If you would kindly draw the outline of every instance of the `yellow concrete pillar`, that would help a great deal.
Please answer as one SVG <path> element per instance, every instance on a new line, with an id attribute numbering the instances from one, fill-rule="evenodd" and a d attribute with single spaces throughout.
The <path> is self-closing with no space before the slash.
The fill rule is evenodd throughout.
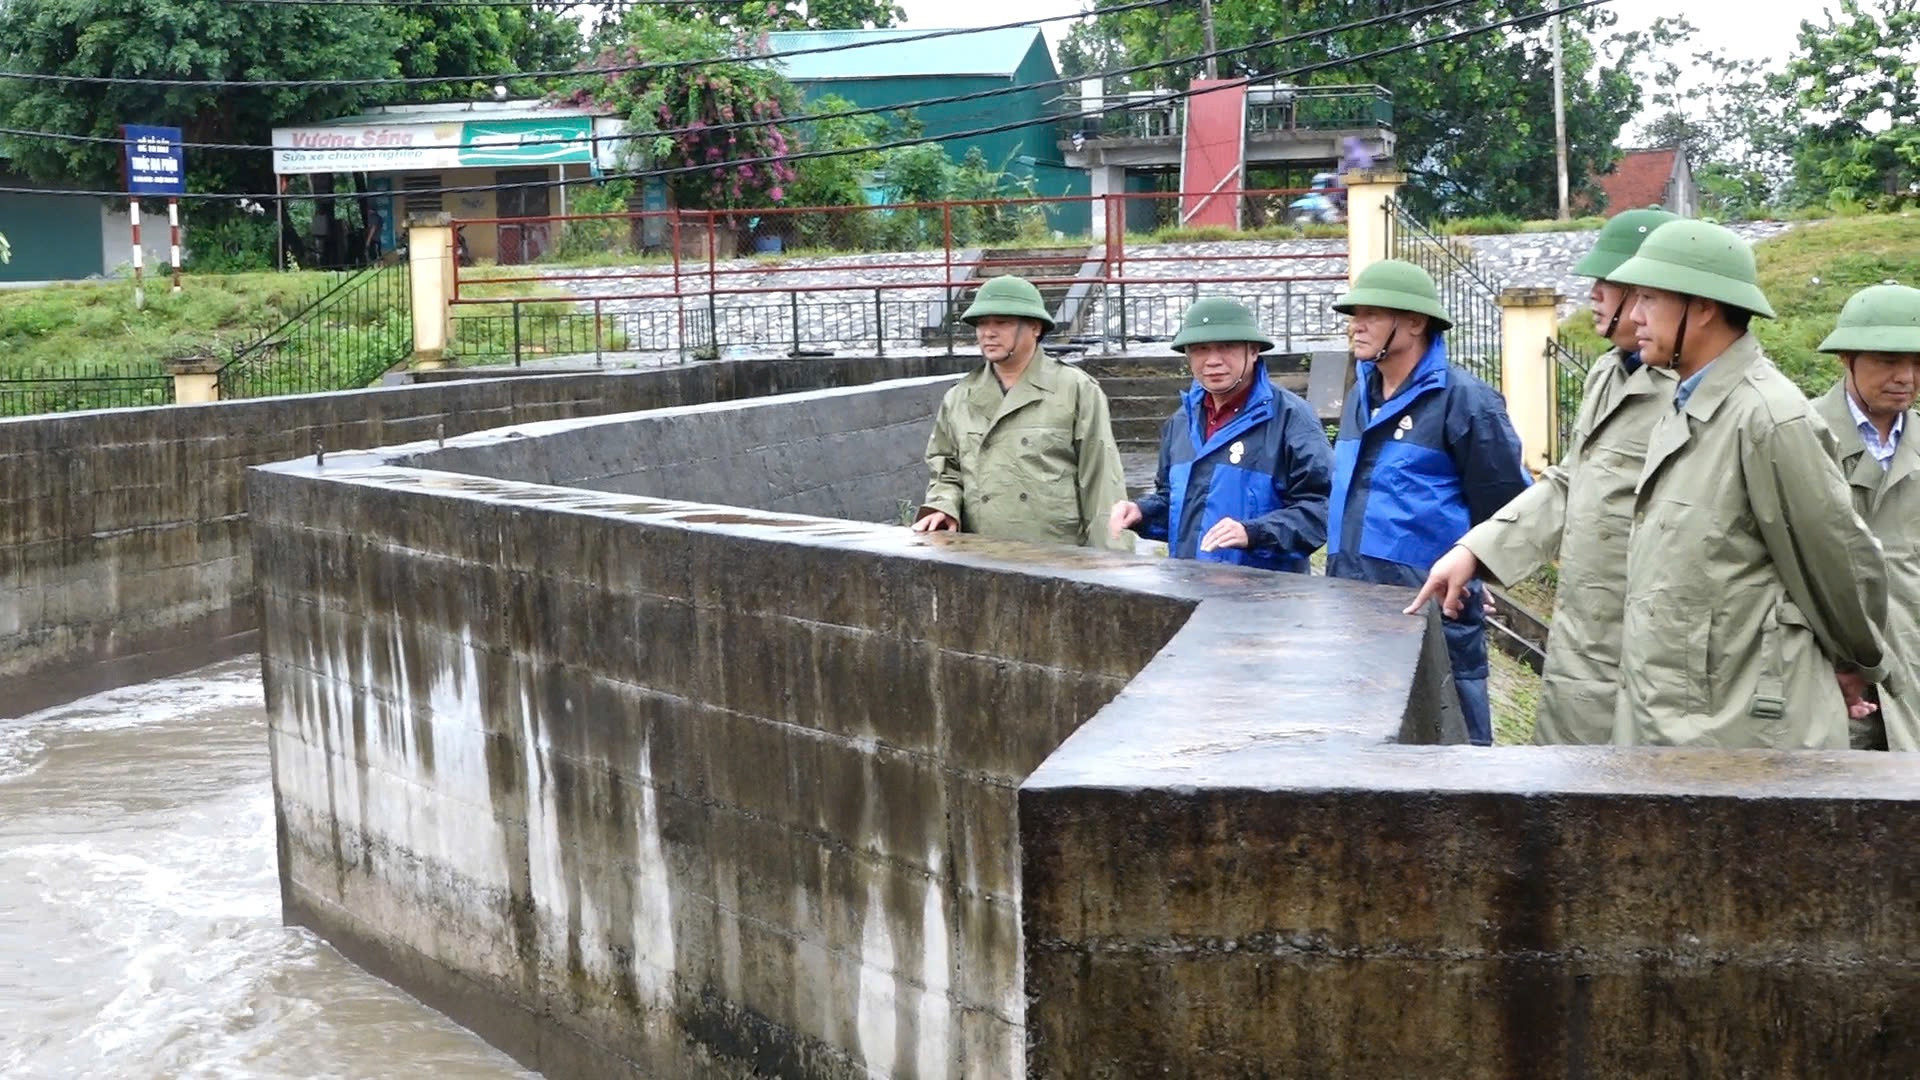
<path id="1" fill-rule="evenodd" d="M 450 306 L 455 285 L 455 238 L 450 215 L 440 212 L 411 215 L 408 224 L 409 270 L 414 340 L 412 362 L 415 369 L 428 370 L 446 367 L 450 337 Z"/>
<path id="2" fill-rule="evenodd" d="M 1552 288 L 1510 288 L 1502 291 L 1498 299 L 1502 314 L 1501 392 L 1522 445 L 1524 464 L 1537 474 L 1548 466 L 1547 452 L 1550 445 L 1553 403 L 1552 362 L 1548 347 L 1558 334 L 1557 306 L 1562 297 Z"/>
<path id="3" fill-rule="evenodd" d="M 176 404 L 198 404 L 219 401 L 218 376 L 223 364 L 215 358 L 202 356 L 168 358 L 165 365 L 174 385 L 174 400 Z"/>
<path id="4" fill-rule="evenodd" d="M 1341 183 L 1347 190 L 1347 220 L 1349 235 L 1349 279 L 1350 285 L 1366 267 L 1390 257 L 1387 207 L 1407 178 L 1404 173 L 1385 170 L 1360 170 L 1342 174 Z"/>

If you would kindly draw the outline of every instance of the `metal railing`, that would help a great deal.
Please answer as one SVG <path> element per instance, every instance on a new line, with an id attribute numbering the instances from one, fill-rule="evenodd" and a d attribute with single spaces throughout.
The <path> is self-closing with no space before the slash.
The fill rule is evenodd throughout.
<path id="1" fill-rule="evenodd" d="M 1284 229 L 1224 246 L 1222 228 L 1165 231 L 1189 193 L 1167 192 L 814 208 L 784 207 L 751 211 L 652 211 L 530 219 L 462 219 L 454 224 L 483 242 L 488 226 L 538 227 L 551 237 L 590 236 L 613 249 L 572 265 L 460 266 L 455 273 L 451 349 L 464 362 L 517 364 L 562 357 L 573 363 L 602 363 L 613 353 L 671 354 L 681 359 L 774 351 L 791 353 L 954 348 L 970 335 L 951 318 L 980 279 L 1002 273 L 1018 273 L 1039 287 L 1082 344 L 1165 339 L 1196 295 L 1237 296 L 1260 310 L 1270 332 L 1291 341 L 1343 338 L 1330 302 L 1346 281 L 1345 234 L 1308 241 Z M 1242 219 L 1271 220 L 1305 189 L 1224 193 L 1217 198 L 1238 201 Z M 1075 233 L 1049 224 L 1077 221 Z"/>
<path id="2" fill-rule="evenodd" d="M 1378 85 L 1298 86 L 1268 82 L 1247 86 L 1247 131 L 1254 135 L 1303 130 L 1316 131 L 1392 127 L 1393 119 L 1392 93 Z M 1150 90 L 1081 100 L 1059 120 L 1067 132 L 1111 138 L 1161 139 L 1183 135 L 1187 98 L 1166 99 L 1171 90 Z"/>
<path id="3" fill-rule="evenodd" d="M 1550 428 L 1548 444 L 1548 459 L 1558 463 L 1569 448 L 1584 393 L 1585 381 L 1596 358 L 1585 354 L 1574 347 L 1566 337 L 1558 336 L 1547 342 L 1547 353 L 1550 365 Z"/>
<path id="4" fill-rule="evenodd" d="M 164 370 L 139 371 L 118 366 L 86 365 L 79 372 L 47 373 L 13 373 L 0 378 L 0 416 L 22 416 L 95 409 L 165 405 L 174 403 L 174 381 Z"/>
<path id="5" fill-rule="evenodd" d="M 413 335 L 409 266 L 404 260 L 392 259 L 344 276 L 324 289 L 274 329 L 236 351 L 218 373 L 219 396 L 223 399 L 329 391 L 365 387 L 412 353 Z"/>
<path id="6" fill-rule="evenodd" d="M 1388 199 L 1383 209 L 1390 257 L 1414 263 L 1429 272 L 1436 284 L 1443 307 L 1452 318 L 1453 326 L 1445 335 L 1450 360 L 1498 389 L 1501 385 L 1502 313 L 1498 300 L 1500 289 L 1467 251 L 1426 229 L 1395 200 Z"/>

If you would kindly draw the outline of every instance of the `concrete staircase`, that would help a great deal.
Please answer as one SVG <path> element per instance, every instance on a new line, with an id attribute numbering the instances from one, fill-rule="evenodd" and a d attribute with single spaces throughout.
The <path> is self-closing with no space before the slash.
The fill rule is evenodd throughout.
<path id="1" fill-rule="evenodd" d="M 1192 383 L 1192 376 L 1184 356 L 1152 356 L 1087 357 L 1079 366 L 1098 380 L 1109 401 L 1112 428 L 1123 462 L 1127 489 L 1133 498 L 1152 490 L 1155 482 L 1161 434 L 1166 421 L 1178 407 L 1179 397 Z M 1309 385 L 1308 355 L 1272 355 L 1266 357 L 1270 379 L 1275 385 L 1305 396 Z"/>
<path id="2" fill-rule="evenodd" d="M 1037 285 L 1057 325 L 1048 342 L 1063 340 L 1079 332 L 1084 325 L 1103 262 L 1103 250 L 1098 247 L 1072 247 L 1050 248 L 992 249 L 965 254 L 969 272 L 965 284 L 958 286 L 940 323 L 922 328 L 922 342 L 931 346 L 949 341 L 971 344 L 975 339 L 972 328 L 959 320 L 980 280 L 1010 274 L 1031 280 L 1077 278 L 1075 282 Z"/>
<path id="3" fill-rule="evenodd" d="M 1114 436 L 1122 453 L 1157 453 L 1163 424 L 1178 406 L 1178 397 L 1192 384 L 1192 377 L 1184 357 L 1089 357 L 1079 366 L 1098 379 L 1109 400 Z M 1306 356 L 1272 355 L 1267 358 L 1271 382 L 1303 396 L 1307 393 L 1309 376 Z"/>

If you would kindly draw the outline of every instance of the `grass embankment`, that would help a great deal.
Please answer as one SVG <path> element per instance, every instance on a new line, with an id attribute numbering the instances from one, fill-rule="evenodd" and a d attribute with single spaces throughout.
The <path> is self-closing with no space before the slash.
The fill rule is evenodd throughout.
<path id="1" fill-rule="evenodd" d="M 1837 360 L 1817 351 L 1818 344 L 1831 330 L 1843 303 L 1858 289 L 1888 280 L 1910 285 L 1920 284 L 1920 211 L 1895 214 L 1836 218 L 1800 223 L 1788 232 L 1761 242 L 1755 249 L 1760 285 L 1776 310 L 1779 318 L 1754 320 L 1753 330 L 1771 359 L 1811 397 L 1824 393 L 1841 375 Z M 1580 310 L 1562 324 L 1573 340 L 1587 353 L 1596 355 L 1606 347 L 1593 331 L 1591 316 Z"/>
<path id="2" fill-rule="evenodd" d="M 180 295 L 171 294 L 164 279 L 146 281 L 146 307 L 135 310 L 131 281 L 85 282 L 0 292 L 0 379 L 161 371 L 167 357 L 208 353 L 225 354 L 273 329 L 331 283 L 336 276 L 320 272 L 263 273 L 186 275 Z"/>
<path id="3" fill-rule="evenodd" d="M 1817 351 L 1818 344 L 1831 330 L 1844 301 L 1861 288 L 1888 280 L 1920 286 L 1920 213 L 1832 218 L 1798 224 L 1790 231 L 1755 245 L 1760 285 L 1779 315 L 1777 319 L 1755 319 L 1753 329 L 1769 356 L 1809 397 L 1825 393 L 1842 374 L 1837 359 Z M 1491 682 L 1496 730 L 1502 741 L 1529 741 L 1539 680 L 1523 665 L 1497 657 Z M 1550 616 L 1557 577 L 1551 566 L 1510 592 L 1514 600 L 1543 618 Z M 1584 309 L 1567 318 L 1562 328 L 1583 352 L 1596 356 L 1607 347 L 1593 330 L 1591 317 Z"/>

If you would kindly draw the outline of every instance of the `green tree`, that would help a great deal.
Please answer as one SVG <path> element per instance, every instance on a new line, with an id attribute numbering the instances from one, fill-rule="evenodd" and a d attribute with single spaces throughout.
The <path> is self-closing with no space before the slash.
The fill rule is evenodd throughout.
<path id="1" fill-rule="evenodd" d="M 796 97 L 790 84 L 773 69 L 739 53 L 733 32 L 701 20 L 664 16 L 644 6 L 625 13 L 617 27 L 603 27 L 595 34 L 600 46 L 594 67 L 612 67 L 641 62 L 742 55 L 740 60 L 711 62 L 695 67 L 655 68 L 584 76 L 566 95 L 571 102 L 609 109 L 640 131 L 672 131 L 649 139 L 640 154 L 652 167 L 692 170 L 673 173 L 668 181 L 678 207 L 736 211 L 777 204 L 786 199 L 785 186 L 795 180 L 794 170 L 783 159 L 790 151 L 785 119 Z"/>
<path id="2" fill-rule="evenodd" d="M 392 11 L 397 39 L 408 44 L 397 56 L 401 73 L 409 78 L 566 69 L 579 61 L 583 49 L 579 23 L 556 8 L 532 2 L 526 7 L 394 7 Z M 457 100 L 490 96 L 490 84 L 444 83 L 414 86 L 408 95 L 420 100 Z M 509 88 L 518 95 L 539 96 L 542 88 L 508 81 Z"/>
<path id="3" fill-rule="evenodd" d="M 1553 212 L 1556 186 L 1551 101 L 1551 43 L 1545 17 L 1510 28 L 1317 71 L 1296 80 L 1310 85 L 1379 84 L 1392 92 L 1398 162 L 1411 178 L 1408 201 L 1417 213 L 1546 215 Z M 1619 130 L 1641 103 L 1635 71 L 1653 42 L 1647 33 L 1611 33 L 1615 17 L 1599 8 L 1567 16 L 1563 40 L 1570 173 L 1577 193 L 1591 174 L 1614 159 Z M 1478 0 L 1454 8 L 1220 59 L 1220 75 L 1259 77 L 1482 25 L 1549 4 L 1536 0 L 1515 5 Z M 1090 70 L 1204 51 L 1204 37 L 1197 6 L 1174 5 L 1100 17 L 1095 27 L 1070 36 L 1072 63 Z M 1420 6 L 1412 0 L 1249 0 L 1215 8 L 1217 46 L 1233 48 Z M 1202 71 L 1198 62 L 1120 79 L 1109 91 L 1185 86 Z"/>
<path id="4" fill-rule="evenodd" d="M 1764 216 L 1791 193 L 1792 151 L 1801 121 L 1793 101 L 1778 88 L 1779 74 L 1764 61 L 1728 57 L 1713 49 L 1692 49 L 1681 62 L 1663 65 L 1651 76 L 1648 100 L 1656 114 L 1643 130 L 1641 143 L 1651 146 L 1682 146 L 1687 152 L 1706 214 L 1728 220 Z M 1662 45 L 1681 53 L 1694 39 L 1699 31 L 1684 19 L 1670 19 L 1656 25 Z"/>
<path id="5" fill-rule="evenodd" d="M 1834 202 L 1892 205 L 1920 198 L 1920 89 L 1915 78 L 1920 70 L 1920 0 L 1839 0 L 1837 13 L 1828 9 L 1823 25 L 1802 21 L 1794 56 L 1775 85 L 1790 96 L 1807 117 L 1794 149 L 1795 175 L 1811 196 Z"/>
<path id="6" fill-rule="evenodd" d="M 321 80 L 397 75 L 400 40 L 390 13 L 373 7 L 251 6 L 208 0 L 40 0 L 0 5 L 0 62 L 9 71 L 120 78 Z M 0 120 L 5 126 L 116 138 L 122 123 L 178 125 L 189 142 L 265 144 L 275 124 L 315 119 L 353 110 L 370 97 L 367 89 L 331 87 L 240 90 L 112 84 L 73 84 L 0 79 Z M 7 136 L 0 144 L 12 167 L 39 181 L 108 189 L 121 186 L 120 146 Z M 188 155 L 189 187 L 199 191 L 269 191 L 272 160 L 263 152 L 195 150 Z"/>
<path id="7" fill-rule="evenodd" d="M 687 2 L 674 5 L 673 14 L 677 17 L 732 28 L 750 28 L 760 30 L 850 29 L 891 27 L 905 20 L 905 11 L 891 0 L 758 0 L 750 3 L 738 0 L 714 0 L 710 3 Z M 634 12 L 658 6 L 648 0 L 610 0 L 601 6 L 605 14 L 601 26 L 616 25 Z"/>

